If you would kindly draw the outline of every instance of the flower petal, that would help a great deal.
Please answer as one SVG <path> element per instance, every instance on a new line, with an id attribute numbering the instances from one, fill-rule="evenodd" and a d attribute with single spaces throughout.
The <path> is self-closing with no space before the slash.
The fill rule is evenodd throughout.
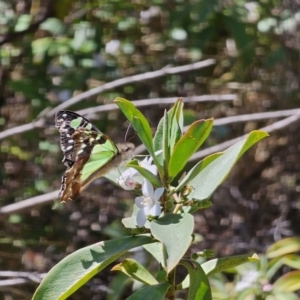
<path id="1" fill-rule="evenodd" d="M 158 188 L 155 190 L 154 199 L 156 202 L 159 200 L 162 195 L 164 191 L 164 188 L 162 187 L 160 188 Z"/>
<path id="2" fill-rule="evenodd" d="M 143 202 L 145 198 L 142 196 L 138 197 L 136 197 L 135 200 L 135 202 L 138 208 L 142 209 L 146 206 L 143 204 Z"/>
<path id="3" fill-rule="evenodd" d="M 138 227 L 143 227 L 147 220 L 146 216 L 143 210 L 142 209 L 138 211 L 136 218 L 136 220 Z"/>
<path id="4" fill-rule="evenodd" d="M 142 192 L 145 197 L 148 197 L 154 200 L 154 190 L 152 185 L 149 181 L 145 179 L 143 182 L 142 187 Z"/>
<path id="5" fill-rule="evenodd" d="M 126 177 L 124 178 L 129 177 L 133 177 L 138 171 L 133 168 L 128 168 L 122 173 L 121 173 L 120 177 Z"/>
<path id="6" fill-rule="evenodd" d="M 161 212 L 161 206 L 159 204 L 155 204 L 152 208 L 150 208 L 147 214 L 148 215 L 155 216 L 159 216 Z"/>

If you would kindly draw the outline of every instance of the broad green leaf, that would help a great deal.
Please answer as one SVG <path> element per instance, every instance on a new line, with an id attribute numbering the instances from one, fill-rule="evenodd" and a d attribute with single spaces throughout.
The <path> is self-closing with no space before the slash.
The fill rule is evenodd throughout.
<path id="1" fill-rule="evenodd" d="M 139 172 L 144 177 L 156 187 L 161 187 L 162 185 L 162 184 L 156 176 L 152 173 L 146 169 L 139 165 L 138 160 L 132 160 L 125 166 L 133 168 Z"/>
<path id="2" fill-rule="evenodd" d="M 163 244 L 165 252 L 164 251 L 166 265 L 166 269 L 167 273 L 174 269 L 189 247 L 192 241 L 192 235 L 194 227 L 194 220 L 192 215 L 188 214 L 167 214 L 161 218 L 150 223 L 150 228 L 153 236 Z"/>
<path id="3" fill-rule="evenodd" d="M 163 244 L 159 242 L 153 242 L 155 243 L 147 244 L 143 245 L 143 248 L 151 254 L 158 262 L 159 263 L 163 266 L 164 266 L 164 261 L 163 248 Z"/>
<path id="4" fill-rule="evenodd" d="M 286 255 L 279 257 L 273 259 L 269 261 L 267 268 L 267 270 L 266 277 L 269 279 L 273 278 L 273 277 L 276 273 L 283 265 L 287 266 L 291 268 L 300 270 L 300 256 L 293 254 L 289 254 L 291 255 Z"/>
<path id="5" fill-rule="evenodd" d="M 195 122 L 189 127 L 187 131 L 179 140 L 176 144 L 170 158 L 169 167 L 169 177 L 173 179 L 185 166 L 190 157 L 194 154 L 206 139 L 211 131 L 213 124 L 213 119 L 206 120 L 200 120 Z"/>
<path id="6" fill-rule="evenodd" d="M 190 282 L 188 295 L 187 300 L 201 299 L 202 300 L 212 300 L 212 296 L 209 282 L 207 276 L 198 262 L 194 261 L 187 261 L 183 260 L 179 263 L 181 264 L 185 267 L 186 267 L 189 273 Z"/>
<path id="7" fill-rule="evenodd" d="M 130 283 L 131 284 L 133 280 L 123 273 L 119 272 L 112 280 L 109 285 L 109 291 L 110 291 L 107 295 L 106 300 L 120 300 L 120 296 L 127 287 Z"/>
<path id="8" fill-rule="evenodd" d="M 65 299 L 75 292 L 79 288 L 100 271 L 121 256 L 131 249 L 145 244 L 153 242 L 153 239 L 145 235 L 139 235 L 141 236 L 127 237 L 108 241 L 100 242 L 90 246 L 81 249 L 69 255 L 51 269 L 39 286 L 34 295 L 32 300 L 49 299 Z"/>
<path id="9" fill-rule="evenodd" d="M 217 158 L 212 162 L 199 174 L 195 178 L 189 182 L 189 185 L 193 187 L 193 191 L 188 195 L 188 199 L 201 200 L 209 199 L 218 186 L 225 180 L 231 170 L 238 159 L 252 146 L 260 140 L 268 136 L 266 132 L 258 130 L 256 131 L 252 131 L 248 136 L 248 137 L 228 148 L 223 155 Z"/>
<path id="10" fill-rule="evenodd" d="M 171 151 L 178 140 L 182 134 L 183 126 L 183 110 L 182 112 L 183 105 L 182 98 L 179 98 L 174 105 L 160 121 L 153 139 L 154 151 L 162 150 L 164 143 L 167 143 L 168 147 Z M 167 135 L 167 140 L 165 140 L 163 136 L 164 124 L 166 117 L 167 119 L 168 130 Z M 161 165 L 163 165 L 163 156 L 159 154 L 158 158 Z"/>
<path id="11" fill-rule="evenodd" d="M 122 220 L 122 224 L 127 228 L 131 228 L 133 229 L 137 227 L 136 216 L 139 209 L 136 205 L 134 205 L 133 212 L 132 216 L 131 217 L 123 218 Z"/>
<path id="12" fill-rule="evenodd" d="M 32 18 L 32 16 L 28 14 L 21 14 L 17 20 L 14 28 L 15 32 L 19 32 L 24 31 L 29 28 Z"/>
<path id="13" fill-rule="evenodd" d="M 126 228 L 131 229 L 136 229 L 137 232 L 141 232 L 139 231 L 144 229 L 142 229 L 137 227 L 137 221 L 136 223 L 137 214 L 139 210 L 139 209 L 135 203 L 133 206 L 133 211 L 131 217 L 124 218 L 122 219 L 122 223 Z M 150 222 L 147 220 L 144 226 L 146 228 L 150 228 Z"/>
<path id="14" fill-rule="evenodd" d="M 186 184 L 194 178 L 203 170 L 213 161 L 220 156 L 224 154 L 224 152 L 218 152 L 220 153 L 215 153 L 210 155 L 206 157 L 195 165 L 185 176 L 180 182 L 178 186 L 175 188 L 175 192 L 177 192 L 181 190 Z"/>
<path id="15" fill-rule="evenodd" d="M 150 274 L 148 270 L 147 270 L 140 264 L 139 264 L 136 260 L 127 258 L 117 265 L 112 268 L 113 271 L 120 271 L 127 275 L 128 276 L 145 284 L 149 285 L 153 285 L 158 284 L 157 280 Z"/>
<path id="16" fill-rule="evenodd" d="M 300 251 L 300 238 L 298 237 L 289 237 L 291 238 L 286 238 L 272 244 L 267 250 L 266 254 L 268 258 L 273 258 Z"/>
<path id="17" fill-rule="evenodd" d="M 287 291 L 288 292 L 294 292 L 300 290 L 300 272 L 298 269 L 297 271 L 293 271 L 286 274 L 280 277 L 273 285 L 274 291 L 278 292 L 282 291 L 281 292 Z"/>
<path id="18" fill-rule="evenodd" d="M 299 296 L 293 293 L 288 292 L 286 291 L 280 292 L 274 291 L 272 297 L 271 295 L 267 296 L 266 300 L 299 300 Z M 246 298 L 245 300 L 247 300 Z"/>
<path id="19" fill-rule="evenodd" d="M 242 255 L 227 257 L 215 259 L 213 259 L 202 264 L 201 265 L 204 271 L 207 275 L 208 276 L 210 276 L 214 274 L 219 273 L 227 269 L 232 268 L 245 263 L 248 262 L 258 262 L 259 260 L 258 256 L 255 254 L 251 255 L 253 256 L 246 255 Z"/>
<path id="20" fill-rule="evenodd" d="M 32 50 L 33 54 L 36 55 L 44 56 L 53 42 L 53 39 L 49 37 L 44 37 L 46 38 L 40 38 L 35 40 L 31 42 Z"/>
<path id="21" fill-rule="evenodd" d="M 265 275 L 267 279 L 271 280 L 272 278 L 281 267 L 282 267 L 283 263 L 283 257 L 279 258 L 272 259 L 268 264 L 268 267 Z"/>
<path id="22" fill-rule="evenodd" d="M 153 143 L 154 151 L 162 151 L 163 147 L 163 132 L 164 116 L 160 121 L 158 125 L 153 139 Z M 157 159 L 160 165 L 163 166 L 163 152 L 157 156 Z"/>
<path id="23" fill-rule="evenodd" d="M 135 107 L 131 102 L 125 99 L 119 97 L 114 100 L 114 101 L 119 107 L 128 120 L 132 125 L 134 129 L 137 133 L 139 137 L 153 158 L 154 154 L 152 142 L 152 134 L 150 126 L 147 120 L 143 114 L 137 109 Z"/>
<path id="24" fill-rule="evenodd" d="M 147 299 L 164 300 L 165 298 L 165 296 L 168 290 L 171 285 L 168 283 L 160 283 L 162 284 L 152 285 L 151 285 L 143 287 L 125 300 L 138 300 Z"/>
<path id="25" fill-rule="evenodd" d="M 169 138 L 169 130 L 170 126 L 169 121 L 169 117 L 166 111 L 165 112 L 164 116 L 163 131 L 163 149 L 162 147 L 163 153 L 163 175 L 165 179 L 168 177 L 168 166 L 170 158 Z"/>
<path id="26" fill-rule="evenodd" d="M 60 19 L 56 18 L 47 18 L 44 22 L 40 24 L 40 29 L 48 31 L 56 36 L 64 33 L 65 27 L 65 25 Z"/>
<path id="27" fill-rule="evenodd" d="M 170 110 L 169 123 L 169 145 L 170 151 L 172 154 L 174 146 L 180 138 L 182 134 L 183 128 L 183 99 L 179 98 L 174 105 L 174 107 Z"/>

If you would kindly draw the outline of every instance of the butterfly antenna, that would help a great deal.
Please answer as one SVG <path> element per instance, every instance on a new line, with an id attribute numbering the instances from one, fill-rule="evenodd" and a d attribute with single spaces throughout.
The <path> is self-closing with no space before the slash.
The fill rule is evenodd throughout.
<path id="1" fill-rule="evenodd" d="M 130 138 L 127 140 L 128 133 L 131 126 L 131 123 L 127 122 L 129 123 L 129 127 L 128 125 L 126 132 L 125 137 L 124 141 L 125 139 L 125 143 L 130 141 L 131 140 L 135 137 L 136 133 Z"/>

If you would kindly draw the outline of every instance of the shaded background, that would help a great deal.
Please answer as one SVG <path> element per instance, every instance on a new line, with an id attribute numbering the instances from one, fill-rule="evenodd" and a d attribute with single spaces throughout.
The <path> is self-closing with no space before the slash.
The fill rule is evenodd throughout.
<path id="1" fill-rule="evenodd" d="M 0 207 L 58 190 L 64 169 L 57 131 L 54 126 L 53 109 L 74 96 L 117 79 L 162 69 L 167 66 L 182 66 L 208 59 L 215 59 L 215 63 L 201 69 L 131 82 L 83 99 L 68 108 L 75 111 L 111 103 L 114 98 L 119 96 L 132 100 L 149 99 L 149 105 L 141 108 L 154 129 L 168 104 L 150 104 L 153 98 L 181 97 L 185 98 L 185 120 L 187 125 L 197 119 L 210 117 L 219 118 L 299 108 L 299 94 L 300 2 L 292 0 L 278 1 L 213 0 L 177 1 L 38 1 L 0 1 L 0 103 L 1 107 L 0 126 L 1 130 L 0 175 Z M 205 240 L 194 249 L 213 248 L 219 256 L 246 253 L 251 250 L 262 252 L 273 242 L 287 236 L 299 235 L 299 223 L 299 122 L 296 115 L 294 122 L 271 133 L 271 137 L 252 149 L 240 160 L 227 180 L 213 196 L 213 207 L 195 214 L 196 230 Z M 6 213 L 0 209 L 0 270 L 47 272 L 52 266 L 74 250 L 98 241 L 122 235 L 121 218 L 129 215 L 135 195 L 117 188 L 103 178 L 90 186 L 77 201 L 67 203 L 61 210 L 52 210 L 53 201 Z M 278 121 L 275 117 L 231 123 L 216 127 L 204 146 L 209 147 Z M 117 142 L 123 142 L 128 124 L 118 110 L 102 113 L 89 112 L 86 116 L 99 128 Z M 96 277 L 69 299 L 104 299 L 114 274 L 108 270 Z M 0 288 L 0 299 L 29 299 L 38 285 L 31 280 L 27 284 Z M 219 101 L 193 102 L 189 96 L 218 95 Z M 230 95 L 228 101 L 221 101 L 221 95 Z M 140 142 L 134 137 L 133 141 L 137 146 Z"/>

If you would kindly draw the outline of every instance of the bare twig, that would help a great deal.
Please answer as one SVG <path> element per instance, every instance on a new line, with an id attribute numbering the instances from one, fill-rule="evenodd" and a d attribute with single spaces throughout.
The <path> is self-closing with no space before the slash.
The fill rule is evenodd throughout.
<path id="1" fill-rule="evenodd" d="M 112 89 L 116 87 L 135 82 L 152 79 L 158 77 L 170 74 L 175 74 L 194 70 L 199 69 L 215 64 L 215 60 L 213 59 L 206 60 L 191 64 L 178 67 L 166 67 L 160 70 L 132 76 L 115 80 L 115 81 L 110 82 L 94 88 L 90 90 L 77 95 L 71 98 L 67 101 L 61 104 L 53 109 L 49 111 L 41 118 L 31 123 L 15 127 L 7 130 L 0 133 L 0 140 L 12 135 L 28 131 L 33 129 L 37 127 L 43 126 L 46 118 L 52 118 L 57 112 L 94 95 L 99 94 L 107 90 Z M 105 109 L 114 109 L 115 105 L 110 103 Z M 106 111 L 101 109 L 98 111 Z"/>
<path id="2" fill-rule="evenodd" d="M 18 278 L 13 278 L 16 279 L 27 279 L 27 283 L 29 281 L 32 281 L 38 283 L 44 278 L 47 273 L 39 273 L 25 272 L 7 271 L 0 271 L 0 277 L 20 277 Z M 5 280 L 0 281 L 0 286 L 1 284 L 1 282 L 9 280 L 7 279 Z"/>
<path id="3" fill-rule="evenodd" d="M 39 114 L 38 120 L 25 125 L 17 126 L 13 128 L 7 130 L 0 133 L 0 140 L 6 138 L 15 134 L 18 134 L 42 127 L 45 125 L 45 121 L 50 111 L 46 109 Z M 208 95 L 196 96 L 184 98 L 184 102 L 195 102 L 218 101 L 232 101 L 236 99 L 236 94 L 225 94 L 223 95 Z M 171 98 L 160 98 L 137 100 L 131 102 L 137 107 L 140 107 L 158 104 L 172 104 L 179 98 L 177 97 Z M 102 106 L 93 107 L 81 110 L 76 112 L 82 115 L 94 114 L 96 113 L 110 111 L 118 109 L 118 107 L 114 102 L 109 104 L 101 105 Z"/>
<path id="4" fill-rule="evenodd" d="M 207 59 L 199 62 L 177 67 L 172 67 L 168 66 L 159 70 L 142 74 L 135 75 L 124 78 L 118 79 L 114 81 L 99 86 L 75 96 L 63 103 L 59 105 L 52 110 L 47 114 L 49 117 L 53 116 L 60 110 L 62 110 L 81 101 L 82 100 L 111 89 L 124 85 L 147 80 L 167 75 L 174 74 L 191 71 L 207 67 L 215 64 L 215 59 Z"/>
<path id="5" fill-rule="evenodd" d="M 293 109 L 291 110 L 285 110 L 270 112 L 266 112 L 250 114 L 240 115 L 223 118 L 218 119 L 214 121 L 214 126 L 218 126 L 235 123 L 240 122 L 256 121 L 266 119 L 278 118 L 287 117 L 292 115 L 296 115 L 300 113 L 300 109 Z"/>
<path id="6" fill-rule="evenodd" d="M 227 94 L 223 95 L 207 95 L 187 97 L 184 97 L 184 102 L 205 102 L 216 101 L 214 102 L 223 101 L 233 101 L 238 97 L 234 94 Z M 134 106 L 136 107 L 140 107 L 153 105 L 164 104 L 173 104 L 179 98 L 177 97 L 172 97 L 168 98 L 156 98 L 139 100 L 131 101 Z M 84 115 L 93 114 L 95 113 L 109 111 L 118 109 L 118 106 L 114 103 L 110 103 L 112 104 L 100 105 L 102 106 L 93 107 L 77 111 L 77 113 Z"/>
<path id="7" fill-rule="evenodd" d="M 191 157 L 191 160 L 198 160 L 207 156 L 213 153 L 219 152 L 224 150 L 231 146 L 232 145 L 240 141 L 248 136 L 248 134 L 239 137 L 214 146 L 208 148 L 198 152 Z M 300 112 L 298 115 L 294 115 L 279 121 L 267 126 L 260 129 L 261 130 L 267 131 L 269 133 L 278 130 L 282 129 L 299 120 L 300 118 Z"/>
<path id="8" fill-rule="evenodd" d="M 29 208 L 33 206 L 36 206 L 45 204 L 51 201 L 52 201 L 58 197 L 59 190 L 57 190 L 52 192 L 34 197 L 15 203 L 0 208 L 0 214 L 8 214 L 14 212 L 15 212 Z"/>
<path id="9" fill-rule="evenodd" d="M 0 140 L 8 137 L 13 135 L 23 133 L 34 129 L 38 127 L 42 127 L 44 124 L 44 119 L 40 119 L 40 120 L 26 124 L 19 126 L 14 127 L 4 131 L 0 133 Z"/>
<path id="10" fill-rule="evenodd" d="M 0 280 L 0 287 L 4 287 L 16 285 L 27 283 L 30 280 L 23 278 L 16 278 L 12 279 Z"/>

